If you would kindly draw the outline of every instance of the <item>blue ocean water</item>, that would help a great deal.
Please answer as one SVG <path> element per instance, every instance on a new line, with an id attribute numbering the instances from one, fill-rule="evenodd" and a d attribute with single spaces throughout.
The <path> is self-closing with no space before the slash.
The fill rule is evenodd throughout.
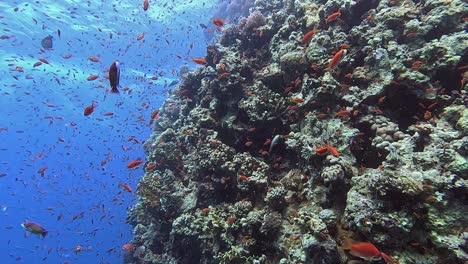
<path id="1" fill-rule="evenodd" d="M 206 51 L 206 30 L 199 26 L 200 22 L 209 25 L 212 13 L 218 4 L 216 0 L 197 0 L 151 1 L 148 11 L 143 10 L 143 1 L 72 1 L 8 1 L 0 1 L 0 80 L 0 189 L 0 249 L 1 263 L 122 263 L 123 245 L 132 241 L 131 228 L 126 222 L 126 208 L 136 203 L 135 191 L 139 178 L 143 173 L 142 165 L 133 170 L 127 168 L 127 162 L 144 158 L 142 143 L 151 134 L 150 117 L 152 112 L 160 107 L 169 90 L 169 83 L 179 80 L 179 68 L 185 64 L 196 67 L 191 61 L 191 57 L 203 57 Z M 120 95 L 106 94 L 109 84 L 106 71 L 115 59 L 121 62 Z M 50 232 L 44 238 L 30 233 L 20 226 L 25 221 L 34 221 Z M 41 40 L 49 35 L 54 38 L 51 50 L 41 47 Z M 89 116 L 83 116 L 84 109 L 93 104 L 97 106 Z M 128 193 L 121 184 L 128 184 L 134 191 Z M 89 75 L 98 75 L 97 79 L 88 82 Z M 98 58 L 99 62 L 90 61 L 90 55 Z"/>

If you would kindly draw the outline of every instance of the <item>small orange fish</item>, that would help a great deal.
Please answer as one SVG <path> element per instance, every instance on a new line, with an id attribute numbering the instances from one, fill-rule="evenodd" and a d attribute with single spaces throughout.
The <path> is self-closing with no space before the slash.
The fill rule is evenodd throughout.
<path id="1" fill-rule="evenodd" d="M 147 11 L 149 7 L 149 0 L 144 0 L 143 7 L 144 11 Z"/>
<path id="2" fill-rule="evenodd" d="M 37 62 L 33 64 L 33 67 L 37 67 L 43 64 L 41 63 L 43 62 Z"/>
<path id="3" fill-rule="evenodd" d="M 123 183 L 118 184 L 126 190 L 126 191 L 131 193 L 132 192 L 132 188 L 127 184 Z"/>
<path id="4" fill-rule="evenodd" d="M 127 164 L 127 168 L 129 168 L 130 169 L 135 167 L 143 163 L 143 161 L 141 160 L 136 160 L 132 161 Z"/>
<path id="5" fill-rule="evenodd" d="M 127 251 L 130 251 L 134 249 L 134 246 L 131 244 L 127 244 L 129 243 L 125 244 L 122 246 L 122 250 L 123 249 Z"/>
<path id="6" fill-rule="evenodd" d="M 381 104 L 385 102 L 386 96 L 383 96 L 378 99 L 378 103 Z"/>
<path id="7" fill-rule="evenodd" d="M 249 178 L 248 177 L 244 175 L 240 175 L 239 178 L 241 180 L 245 182 L 249 182 Z"/>
<path id="8" fill-rule="evenodd" d="M 327 117 L 328 115 L 324 113 L 319 113 L 317 116 L 318 119 L 323 119 Z"/>
<path id="9" fill-rule="evenodd" d="M 232 216 L 228 218 L 226 222 L 229 226 L 230 225 L 235 222 L 236 219 L 237 218 Z"/>
<path id="10" fill-rule="evenodd" d="M 152 163 L 150 163 L 146 166 L 145 170 L 148 171 L 152 170 L 156 168 L 156 164 Z"/>
<path id="11" fill-rule="evenodd" d="M 230 75 L 230 73 L 229 72 L 225 72 L 221 74 L 218 74 L 217 76 L 218 81 L 219 80 L 224 78 Z"/>
<path id="12" fill-rule="evenodd" d="M 340 7 L 337 12 L 331 14 L 325 19 L 326 23 L 336 20 L 341 14 L 341 11 L 345 8 Z"/>
<path id="13" fill-rule="evenodd" d="M 153 119 L 157 118 L 159 111 L 159 109 L 156 110 L 155 109 L 151 115 L 151 119 Z"/>
<path id="14" fill-rule="evenodd" d="M 68 59 L 72 57 L 72 55 L 71 54 L 67 54 L 63 56 L 64 59 Z"/>
<path id="15" fill-rule="evenodd" d="M 294 97 L 296 98 L 292 98 L 291 97 L 290 102 L 299 103 L 303 103 L 304 101 L 305 100 L 299 97 Z"/>
<path id="16" fill-rule="evenodd" d="M 100 59 L 94 56 L 89 56 L 88 59 L 93 62 L 100 62 Z"/>
<path id="17" fill-rule="evenodd" d="M 214 25 L 221 27 L 224 26 L 224 21 L 218 18 L 214 18 L 212 21 Z"/>
<path id="18" fill-rule="evenodd" d="M 145 34 L 143 32 L 141 35 L 140 33 L 137 37 L 137 40 L 140 40 L 144 38 Z"/>
<path id="19" fill-rule="evenodd" d="M 87 77 L 88 82 L 89 81 L 95 80 L 100 76 L 96 75 L 91 75 Z"/>
<path id="20" fill-rule="evenodd" d="M 351 255 L 359 257 L 369 261 L 375 260 L 379 258 L 380 258 L 380 252 L 373 244 L 366 242 L 360 242 L 354 241 L 350 239 L 346 239 L 343 245 L 342 244 L 342 249 L 347 250 L 349 250 Z"/>
<path id="21" fill-rule="evenodd" d="M 94 110 L 96 106 L 95 107 L 94 103 L 93 101 L 92 105 L 89 106 L 85 108 L 84 112 L 84 116 L 88 116 L 92 113 L 93 113 Z"/>
<path id="22" fill-rule="evenodd" d="M 342 117 L 350 115 L 350 111 L 345 109 L 338 111 L 335 115 L 335 116 L 340 117 Z"/>
<path id="23" fill-rule="evenodd" d="M 374 245 L 368 242 L 360 242 L 354 241 L 350 239 L 346 239 L 342 245 L 342 249 L 349 250 L 349 253 L 354 256 L 359 257 L 368 261 L 379 260 L 377 259 L 383 258 L 387 263 L 394 264 L 398 263 L 398 260 L 396 260 L 384 253 L 379 251 Z"/>
<path id="24" fill-rule="evenodd" d="M 112 112 L 107 112 L 103 115 L 106 116 L 111 116 L 115 114 Z"/>
<path id="25" fill-rule="evenodd" d="M 43 177 L 44 177 L 45 170 L 49 169 L 47 168 L 49 167 L 44 167 L 40 168 L 37 172 L 38 173 Z"/>
<path id="26" fill-rule="evenodd" d="M 206 60 L 202 58 L 193 58 L 192 61 L 198 64 L 204 65 L 208 64 Z"/>
<path id="27" fill-rule="evenodd" d="M 317 29 L 317 25 L 315 25 L 315 27 L 304 35 L 301 41 L 302 44 L 304 44 L 308 42 L 318 31 Z"/>
<path id="28" fill-rule="evenodd" d="M 347 51 L 346 49 L 342 49 L 336 53 L 335 54 L 331 60 L 327 69 L 327 71 L 331 71 L 335 69 L 336 66 L 340 63 L 343 56 L 346 55 Z"/>
<path id="29" fill-rule="evenodd" d="M 321 148 L 316 148 L 315 151 L 318 155 L 324 155 L 328 152 L 328 148 L 326 147 L 319 147 Z"/>
<path id="30" fill-rule="evenodd" d="M 336 157 L 339 157 L 339 153 L 337 149 L 330 145 L 326 145 L 326 147 L 331 154 Z"/>

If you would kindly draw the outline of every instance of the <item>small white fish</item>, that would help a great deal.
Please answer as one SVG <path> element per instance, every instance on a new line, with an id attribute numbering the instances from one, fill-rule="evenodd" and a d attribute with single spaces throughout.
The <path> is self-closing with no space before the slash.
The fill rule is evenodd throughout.
<path id="1" fill-rule="evenodd" d="M 275 135 L 271 142 L 269 150 L 270 153 L 273 150 L 274 146 L 278 144 L 281 139 L 283 139 L 283 136 L 281 135 Z"/>

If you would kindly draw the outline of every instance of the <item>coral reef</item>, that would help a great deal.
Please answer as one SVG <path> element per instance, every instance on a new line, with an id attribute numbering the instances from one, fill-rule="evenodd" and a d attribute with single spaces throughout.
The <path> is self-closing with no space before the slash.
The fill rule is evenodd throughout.
<path id="1" fill-rule="evenodd" d="M 466 263 L 468 259 L 468 129 L 467 90 L 468 34 L 466 30 L 468 4 L 460 0 L 400 1 L 367 1 L 257 0 L 248 14 L 236 24 L 226 25 L 220 33 L 219 43 L 207 47 L 206 65 L 181 75 L 181 82 L 161 107 L 153 135 L 144 143 L 148 161 L 137 191 L 140 201 L 129 210 L 128 222 L 134 226 L 134 250 L 125 255 L 125 263 L 344 263 L 361 260 L 340 248 L 346 238 L 370 242 L 381 251 L 373 262 L 406 263 Z"/>

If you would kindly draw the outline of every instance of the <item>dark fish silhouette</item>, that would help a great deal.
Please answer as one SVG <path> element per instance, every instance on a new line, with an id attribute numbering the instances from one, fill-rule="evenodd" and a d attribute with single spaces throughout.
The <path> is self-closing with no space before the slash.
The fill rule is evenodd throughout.
<path id="1" fill-rule="evenodd" d="M 24 229 L 34 234 L 42 235 L 44 238 L 48 233 L 48 231 L 47 231 L 40 225 L 36 223 L 25 221 L 27 222 L 23 222 L 21 225 Z"/>
<path id="2" fill-rule="evenodd" d="M 178 80 L 174 80 L 170 83 L 169 83 L 168 87 L 171 87 L 178 84 L 180 82 Z"/>
<path id="3" fill-rule="evenodd" d="M 41 44 L 44 49 L 52 49 L 53 45 L 53 37 L 50 35 L 48 36 L 43 39 L 42 38 Z"/>
<path id="4" fill-rule="evenodd" d="M 117 60 L 113 62 L 109 69 L 109 79 L 111 87 L 111 93 L 119 93 L 118 89 L 119 85 L 120 73 L 119 61 Z"/>

